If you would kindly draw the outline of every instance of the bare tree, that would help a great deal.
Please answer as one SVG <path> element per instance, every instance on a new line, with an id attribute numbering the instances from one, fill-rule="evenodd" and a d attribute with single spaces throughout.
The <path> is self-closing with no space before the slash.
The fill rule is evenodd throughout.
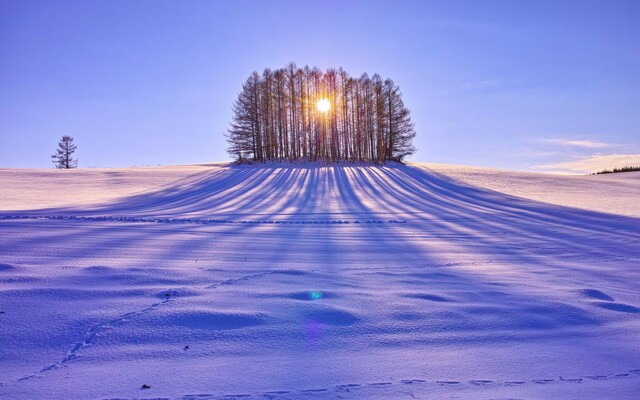
<path id="1" fill-rule="evenodd" d="M 351 78 L 343 69 L 329 69 L 324 73 L 317 68 L 299 68 L 291 62 L 286 68 L 275 70 L 265 69 L 262 75 L 255 72 L 249 77 L 232 108 L 233 118 L 226 136 L 229 143 L 229 153 L 241 161 L 251 158 L 256 161 L 308 160 L 347 161 L 364 160 L 376 162 L 401 161 L 415 151 L 412 141 L 416 135 L 409 111 L 403 104 L 399 88 L 389 79 L 383 80 L 377 73 L 370 77 L 365 73 L 358 79 Z M 321 109 L 317 106 L 320 100 L 331 105 L 328 109 Z"/>
<path id="2" fill-rule="evenodd" d="M 58 144 L 58 147 L 55 154 L 51 156 L 54 164 L 57 169 L 71 169 L 77 167 L 78 160 L 72 157 L 73 153 L 76 151 L 77 147 L 74 143 L 73 137 L 66 135 L 64 135 Z"/>

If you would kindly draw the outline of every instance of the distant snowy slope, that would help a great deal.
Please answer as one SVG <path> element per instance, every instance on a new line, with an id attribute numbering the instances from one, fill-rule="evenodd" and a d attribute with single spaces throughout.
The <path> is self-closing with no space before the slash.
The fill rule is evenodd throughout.
<path id="1" fill-rule="evenodd" d="M 0 210 L 12 210 L 41 208 L 74 204 L 82 204 L 100 202 L 141 192 L 157 189 L 203 171 L 210 171 L 211 167 L 195 165 L 191 166 L 117 168 L 100 168 L 61 170 L 53 169 L 0 169 Z"/>
<path id="2" fill-rule="evenodd" d="M 516 171 L 498 170 L 441 164 L 411 164 L 422 169 L 446 176 L 459 182 L 533 200 L 541 201 L 571 207 L 582 208 L 595 211 L 640 217 L 640 204 L 632 199 L 640 199 L 640 172 L 596 175 L 561 175 Z"/>
<path id="3" fill-rule="evenodd" d="M 426 164 L 374 166 L 240 166 L 216 165 L 73 171 L 0 170 L 0 397 L 10 399 L 172 398 L 177 399 L 410 399 L 414 398 L 635 399 L 640 391 L 640 222 L 638 174 L 571 177 Z"/>
<path id="4" fill-rule="evenodd" d="M 107 169 L 47 170 L 0 169 L 0 180 L 2 188 L 0 199 L 0 210 L 25 210 L 84 204 L 97 204 L 123 197 L 129 202 L 128 195 L 157 192 L 161 188 L 166 187 L 170 190 L 211 190 L 211 196 L 222 185 L 235 184 L 234 179 L 247 179 L 246 184 L 267 177 L 260 167 L 231 167 L 226 163 L 206 165 Z M 532 200 L 608 213 L 640 217 L 640 207 L 632 200 L 640 198 L 640 173 L 629 173 L 588 176 L 559 175 L 528 172 L 500 170 L 442 164 L 411 163 L 412 167 L 433 175 L 442 180 L 452 180 L 457 183 L 495 191 Z M 364 168 L 342 167 L 335 169 L 312 167 L 311 172 L 304 172 L 305 168 L 287 167 L 271 167 L 269 180 L 280 179 L 281 183 L 295 189 L 307 189 L 304 185 L 316 185 L 314 191 L 326 196 L 332 194 L 322 188 L 334 182 L 362 189 L 362 178 L 375 178 Z M 244 196 L 250 199 L 253 195 L 249 193 Z M 281 180 L 286 173 L 286 181 Z M 192 211 L 185 207 L 184 212 Z"/>

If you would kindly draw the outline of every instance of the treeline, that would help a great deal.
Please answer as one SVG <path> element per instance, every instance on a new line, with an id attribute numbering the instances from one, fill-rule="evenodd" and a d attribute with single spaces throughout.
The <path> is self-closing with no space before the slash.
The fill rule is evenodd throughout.
<path id="1" fill-rule="evenodd" d="M 265 69 L 261 76 L 256 71 L 247 79 L 233 106 L 233 120 L 226 136 L 230 146 L 228 152 L 240 161 L 323 160 L 331 162 L 342 160 L 383 162 L 389 160 L 400 161 L 415 151 L 412 141 L 415 133 L 409 110 L 404 106 L 398 86 L 390 79 L 383 80 L 377 73 L 370 77 L 365 73 L 359 78 L 352 78 L 342 69 L 330 69 L 324 72 L 315 67 L 298 68 L 295 64 L 290 64 L 285 68 L 275 70 Z"/>
<path id="2" fill-rule="evenodd" d="M 624 167 L 618 168 L 613 168 L 613 170 L 604 170 L 593 173 L 591 175 L 603 174 L 616 173 L 627 172 L 631 172 L 640 171 L 640 167 L 628 166 Z"/>

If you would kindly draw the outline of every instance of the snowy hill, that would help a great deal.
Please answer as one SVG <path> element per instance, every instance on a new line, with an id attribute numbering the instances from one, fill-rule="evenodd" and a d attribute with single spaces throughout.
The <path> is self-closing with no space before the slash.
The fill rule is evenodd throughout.
<path id="1" fill-rule="evenodd" d="M 98 170 L 0 170 L 0 360 L 0 395 L 4 398 L 451 398 L 634 398 L 640 390 L 640 269 L 640 173 L 587 176 L 563 176 L 439 165 L 269 167 L 210 165 Z"/>

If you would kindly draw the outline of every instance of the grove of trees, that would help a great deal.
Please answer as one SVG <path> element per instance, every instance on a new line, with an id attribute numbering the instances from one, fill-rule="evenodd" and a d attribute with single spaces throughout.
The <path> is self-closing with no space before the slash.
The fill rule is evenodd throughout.
<path id="1" fill-rule="evenodd" d="M 352 78 L 342 69 L 330 69 L 324 72 L 315 67 L 298 68 L 295 64 L 290 64 L 285 68 L 275 70 L 265 69 L 262 75 L 255 72 L 247 79 L 233 106 L 233 120 L 226 136 L 230 145 L 228 153 L 239 160 L 269 161 L 324 160 L 331 162 L 344 160 L 383 162 L 391 160 L 400 161 L 415 151 L 412 141 L 415 133 L 409 110 L 404 106 L 399 88 L 391 79 L 382 79 L 377 73 L 370 77 L 365 73 L 359 78 Z"/>
<path id="2" fill-rule="evenodd" d="M 640 171 L 640 166 L 627 166 L 625 167 L 617 168 L 617 167 L 610 170 L 605 169 L 591 174 L 591 175 L 604 174 L 616 173 L 629 172 L 633 172 Z"/>
<path id="3" fill-rule="evenodd" d="M 56 153 L 51 156 L 52 160 L 54 164 L 57 169 L 69 169 L 77 167 L 78 160 L 72 157 L 78 146 L 74 144 L 73 136 L 64 135 L 58 144 L 58 149 L 57 147 Z"/>

